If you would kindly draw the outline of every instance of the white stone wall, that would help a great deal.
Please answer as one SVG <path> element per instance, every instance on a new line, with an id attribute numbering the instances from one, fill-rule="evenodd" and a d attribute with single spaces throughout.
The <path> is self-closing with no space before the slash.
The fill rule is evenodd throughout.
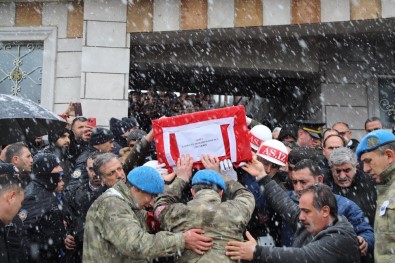
<path id="1" fill-rule="evenodd" d="M 3 26 L 6 27 L 14 26 L 15 24 L 15 5 L 12 1 L 11 3 L 0 3 L 0 26 L 3 27 Z"/>
<path id="2" fill-rule="evenodd" d="M 286 25 L 291 23 L 291 0 L 264 0 L 263 3 L 263 25 Z"/>
<path id="3" fill-rule="evenodd" d="M 324 22 L 345 21 L 349 21 L 350 19 L 350 0 L 321 0 L 321 21 Z"/>
<path id="4" fill-rule="evenodd" d="M 127 98 L 129 67 L 129 54 L 130 50 L 129 45 L 129 36 L 126 31 L 127 6 L 121 1 L 102 1 L 88 0 L 84 2 L 84 37 L 82 49 L 81 71 L 82 75 L 81 86 L 81 99 L 84 115 L 88 117 L 96 117 L 98 126 L 108 126 L 110 117 L 122 118 L 127 116 L 127 109 L 128 105 Z"/>
<path id="5" fill-rule="evenodd" d="M 208 28 L 224 28 L 233 27 L 234 25 L 234 1 L 232 0 L 217 0 L 213 1 L 208 1 Z"/>

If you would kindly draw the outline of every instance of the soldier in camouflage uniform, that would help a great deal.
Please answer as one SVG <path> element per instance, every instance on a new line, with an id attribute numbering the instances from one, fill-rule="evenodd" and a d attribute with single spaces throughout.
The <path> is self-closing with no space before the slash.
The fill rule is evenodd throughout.
<path id="1" fill-rule="evenodd" d="M 198 252 L 210 249 L 212 245 L 211 238 L 204 236 L 202 229 L 192 229 L 183 233 L 159 232 L 156 234 L 149 234 L 147 231 L 146 219 L 147 213 L 144 208 L 152 207 L 155 196 L 164 191 L 164 182 L 157 171 L 153 167 L 142 166 L 134 169 L 128 174 L 126 185 L 123 181 L 119 181 L 114 187 L 109 189 L 96 200 L 89 209 L 86 219 L 84 238 L 83 255 L 83 262 L 89 263 L 106 262 L 147 262 L 158 257 L 170 256 L 185 249 L 191 249 Z"/>
<path id="2" fill-rule="evenodd" d="M 225 255 L 225 247 L 228 240 L 235 239 L 241 241 L 243 240 L 243 233 L 250 219 L 255 206 L 255 201 L 253 195 L 239 183 L 235 181 L 227 181 L 226 184 L 220 174 L 213 170 L 206 169 L 198 171 L 193 177 L 191 191 L 194 199 L 185 204 L 180 201 L 184 190 L 189 187 L 189 181 L 192 174 L 192 160 L 186 157 L 186 162 L 190 162 L 189 172 L 187 168 L 184 173 L 180 173 L 180 165 L 177 169 L 177 177 L 164 194 L 159 197 L 156 202 L 155 216 L 159 219 L 163 229 L 174 232 L 181 232 L 191 228 L 201 228 L 205 230 L 206 235 L 212 237 L 214 241 L 214 245 L 212 249 L 202 255 L 187 251 L 177 258 L 175 262 L 235 262 Z M 222 193 L 228 195 L 228 201 L 221 202 Z"/>
<path id="3" fill-rule="evenodd" d="M 395 262 L 395 135 L 385 130 L 375 130 L 364 137 L 361 141 L 356 150 L 357 155 L 363 163 L 364 172 L 369 173 L 376 182 L 378 194 L 377 199 L 377 207 L 374 226 L 375 238 L 375 250 L 374 252 L 375 262 Z"/>

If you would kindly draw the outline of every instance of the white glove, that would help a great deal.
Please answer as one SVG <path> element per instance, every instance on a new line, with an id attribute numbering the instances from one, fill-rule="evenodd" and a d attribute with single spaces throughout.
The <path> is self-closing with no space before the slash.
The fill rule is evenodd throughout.
<path id="1" fill-rule="evenodd" d="M 165 168 L 163 168 L 167 165 L 165 163 L 159 164 L 158 162 L 158 164 L 155 168 L 159 173 L 162 177 L 168 175 L 168 170 Z"/>
<path id="2" fill-rule="evenodd" d="M 230 180 L 237 181 L 237 174 L 233 167 L 233 165 L 230 159 L 224 159 L 226 160 L 220 161 L 220 169 L 221 173 L 225 178 L 225 180 Z"/>

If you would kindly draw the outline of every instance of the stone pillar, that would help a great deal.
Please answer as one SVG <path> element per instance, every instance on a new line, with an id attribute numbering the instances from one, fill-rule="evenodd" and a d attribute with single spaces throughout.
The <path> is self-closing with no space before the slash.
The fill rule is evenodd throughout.
<path id="1" fill-rule="evenodd" d="M 128 101 L 127 100 L 129 76 L 130 46 L 130 38 L 126 31 L 127 11 L 127 5 L 118 0 L 101 1 L 93 0 L 86 0 L 84 3 L 84 36 L 82 50 L 81 75 L 81 94 L 80 94 L 84 115 L 88 117 L 96 117 L 98 126 L 109 126 L 109 118 L 114 117 L 119 118 L 127 116 Z"/>

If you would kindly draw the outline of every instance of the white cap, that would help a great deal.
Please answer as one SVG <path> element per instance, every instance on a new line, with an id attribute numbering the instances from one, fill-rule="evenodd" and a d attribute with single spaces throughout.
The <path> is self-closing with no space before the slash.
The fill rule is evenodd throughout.
<path id="1" fill-rule="evenodd" d="M 249 137 L 251 148 L 257 151 L 258 149 L 261 144 L 262 143 L 268 140 L 272 139 L 272 133 L 270 129 L 267 126 L 263 125 L 255 125 L 249 132 Z"/>
<path id="2" fill-rule="evenodd" d="M 257 155 L 268 161 L 281 166 L 285 166 L 287 164 L 288 156 L 288 151 L 285 145 L 281 142 L 277 140 L 273 139 L 265 141 L 261 144 L 257 152 Z"/>

